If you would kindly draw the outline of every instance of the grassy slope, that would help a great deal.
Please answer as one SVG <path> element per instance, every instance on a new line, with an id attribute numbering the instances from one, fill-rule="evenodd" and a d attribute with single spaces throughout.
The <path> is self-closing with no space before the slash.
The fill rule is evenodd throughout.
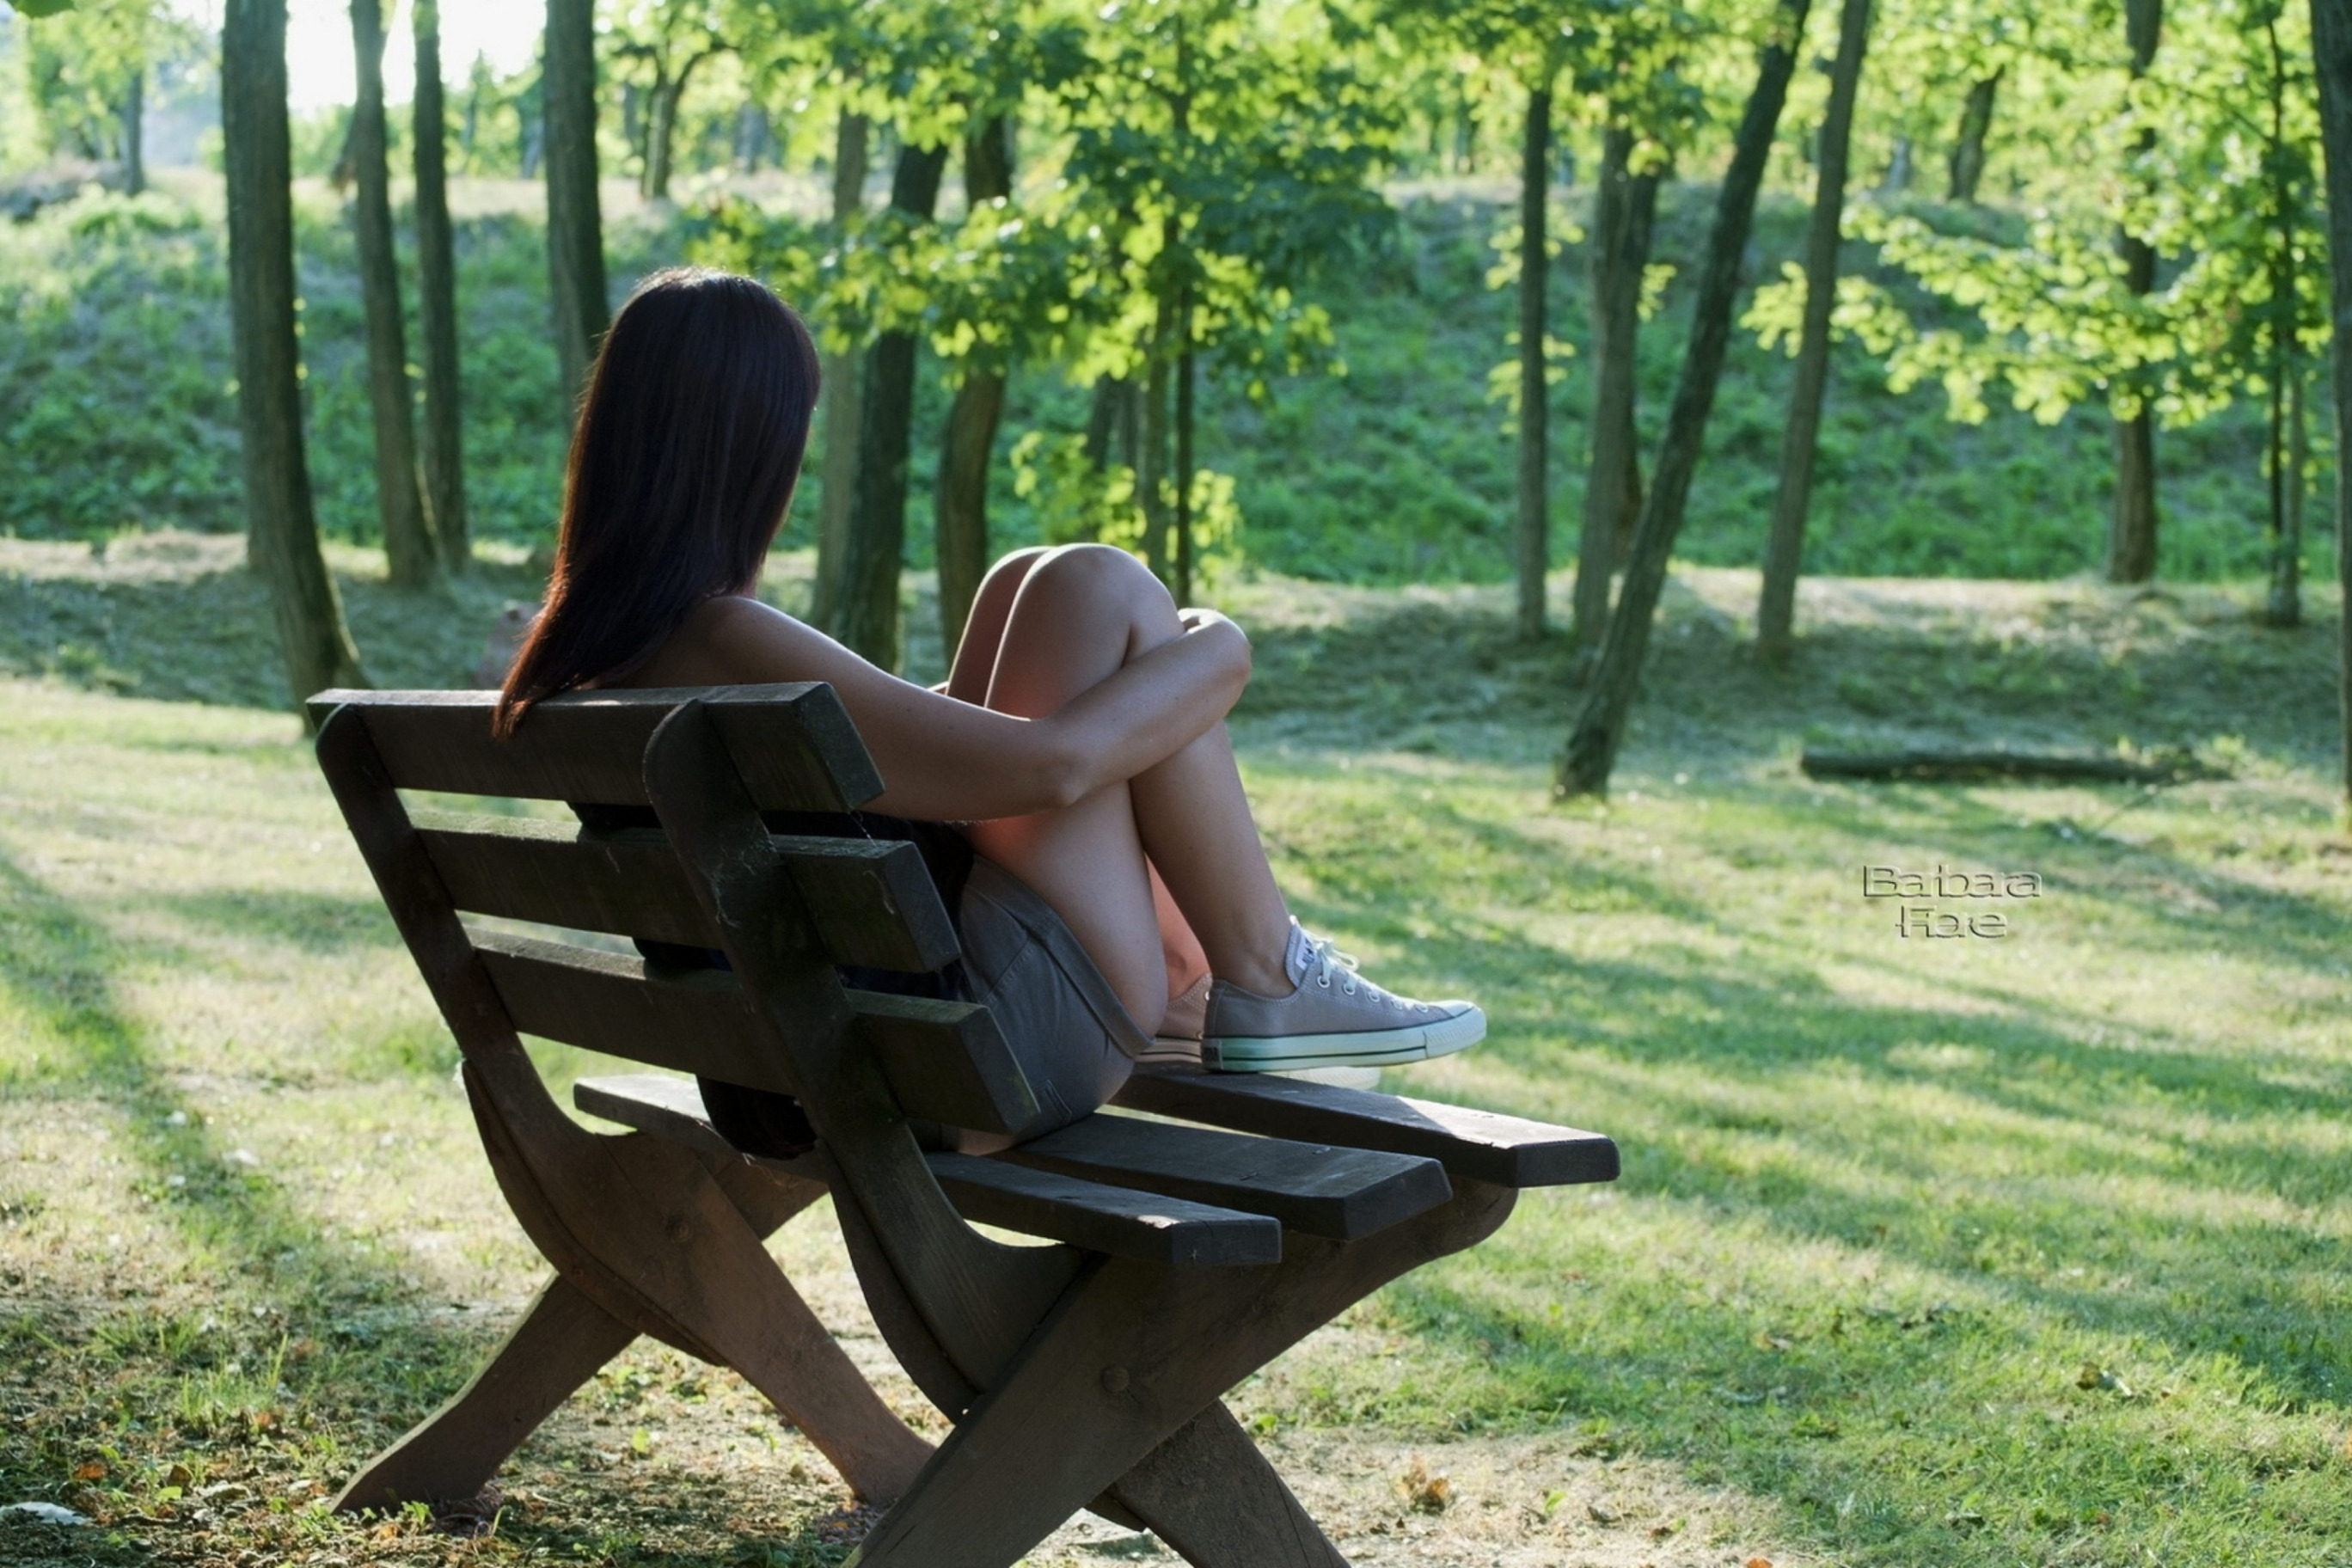
<path id="1" fill-rule="evenodd" d="M 2352 1552 L 2343 1280 L 2352 1264 L 2352 1045 L 2342 1029 L 2352 865 L 2326 837 L 2329 619 L 2284 637 L 2254 632 L 2220 593 L 2134 599 L 2079 587 L 1822 583 L 1805 606 L 1816 632 L 1793 679 L 1770 683 L 1733 657 L 1729 629 L 1752 574 L 1680 575 L 1615 802 L 1546 807 L 1542 760 L 1562 721 L 1558 650 L 1517 647 L 1495 590 L 1359 591 L 1268 582 L 1239 593 L 1261 654 L 1238 733 L 1280 873 L 1302 911 L 1406 990 L 1478 996 L 1496 1020 L 1488 1045 L 1397 1084 L 1605 1129 L 1628 1155 L 1614 1190 L 1533 1194 L 1494 1243 L 1394 1288 L 1242 1392 L 1241 1404 L 1360 1561 L 1559 1563 L 2143 1562 L 2320 1565 Z M 286 718 L 11 680 L 0 699 L 0 1494 L 62 1498 L 110 1518 L 112 1538 L 8 1536 L 0 1550 L 127 1563 L 332 1554 L 346 1562 L 825 1563 L 830 1473 L 736 1383 L 640 1348 L 526 1450 L 499 1542 L 467 1545 L 399 1522 L 371 1533 L 322 1518 L 318 1489 L 453 1385 L 540 1273 L 474 1152 L 448 1046 Z M 1900 740 L 1929 731 L 2069 744 L 2192 743 L 2236 776 L 2159 792 L 1814 785 L 1789 765 L 1801 736 Z M 1863 863 L 2036 870 L 2049 884 L 2008 943 L 1907 943 L 1856 886 Z M 901 1403 L 820 1216 L 787 1232 L 790 1265 Z M 399 644 L 404 616 L 376 633 L 387 669 L 446 668 L 446 644 Z M 1430 1515 L 1399 1491 L 1413 1463 L 1454 1478 L 1461 1501 Z M 115 611 L 122 656 L 169 651 L 125 600 Z M 1070 1537 L 1040 1562 L 1104 1560 Z M 587 1064 L 548 1050 L 559 1083 Z"/>
<path id="2" fill-rule="evenodd" d="M 1370 583 L 1498 580 L 1507 570 L 1513 456 L 1486 374 L 1504 355 L 1510 302 L 1484 286 L 1497 191 L 1410 203 L 1386 253 L 1349 262 L 1321 289 L 1351 374 L 1282 384 L 1262 410 L 1214 380 L 1206 387 L 1202 460 L 1236 476 L 1249 562 L 1289 575 Z M 0 232 L 0 292 L 12 325 L 0 331 L 0 532 L 87 539 L 159 525 L 227 531 L 240 526 L 216 187 L 182 174 L 168 192 L 133 203 L 93 198 Z M 1871 362 L 1843 351 L 1817 468 L 1811 566 L 1825 573 L 2050 577 L 2094 567 L 2102 551 L 2109 471 L 2103 416 L 2079 415 L 2049 430 L 2005 409 L 1978 428 L 1949 425 L 1933 388 L 1891 398 Z M 461 181 L 458 258 L 466 331 L 469 479 L 478 534 L 531 545 L 547 538 L 557 494 L 562 432 L 544 321 L 544 269 L 528 184 Z M 300 225 L 313 458 L 323 529 L 364 543 L 375 531 L 360 310 L 347 228 L 328 192 L 305 184 Z M 1730 360 L 1681 548 L 1686 559 L 1717 565 L 1753 561 L 1776 475 L 1787 363 L 1742 335 Z M 2190 581 L 2253 574 L 2263 561 L 2255 426 L 2245 408 L 2160 440 L 2167 576 Z M 1580 515 L 1588 374 L 1572 363 L 1560 389 L 1554 442 L 1555 559 L 1568 559 Z M 679 257 L 685 228 L 614 201 L 608 233 L 616 282 Z M 1642 351 L 1644 438 L 1654 440 L 1676 374 L 1686 290 L 1672 288 Z M 1000 450 L 1033 426 L 1074 432 L 1084 423 L 1084 395 L 1045 371 L 1017 377 Z M 1675 188 L 1662 208 L 1658 255 L 1691 272 L 1708 220 L 1707 190 Z M 919 402 L 912 479 L 914 558 L 928 561 L 926 505 L 945 394 L 928 377 Z M 1761 211 L 1748 276 L 1771 279 L 1799 247 L 1802 212 L 1778 200 Z M 1584 341 L 1582 252 L 1571 245 L 1557 263 L 1555 335 Z M 1000 543 L 1030 540 L 1037 524 L 1000 461 L 993 504 Z M 786 537 L 805 543 L 813 509 L 802 507 Z M 2314 538 L 2310 560 L 2325 562 L 2331 541 Z"/>

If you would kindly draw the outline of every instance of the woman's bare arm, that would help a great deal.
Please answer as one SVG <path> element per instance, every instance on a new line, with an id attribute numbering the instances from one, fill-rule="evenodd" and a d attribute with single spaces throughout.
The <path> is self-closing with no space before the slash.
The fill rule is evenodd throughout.
<path id="1" fill-rule="evenodd" d="M 1110 783 L 1132 777 L 1178 751 L 1218 722 L 1238 699 L 1249 671 L 1248 642 L 1233 622 L 1207 611 L 1188 615 L 1186 633 L 1149 649 L 1048 717 L 1025 720 L 965 702 L 892 676 L 823 634 L 754 599 L 729 596 L 698 605 L 656 657 L 625 681 L 637 688 L 821 680 L 834 685 L 882 773 L 887 788 L 872 807 L 897 816 L 930 820 L 986 820 L 1066 806 Z"/>

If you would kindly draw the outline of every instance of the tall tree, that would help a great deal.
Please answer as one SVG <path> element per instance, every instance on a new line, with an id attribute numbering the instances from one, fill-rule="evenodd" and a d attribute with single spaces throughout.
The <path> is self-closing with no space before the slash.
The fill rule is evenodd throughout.
<path id="1" fill-rule="evenodd" d="M 2305 374 L 2299 329 L 2300 258 L 2297 240 L 2310 174 L 2287 132 L 2288 99 L 2294 87 L 2280 36 L 2278 6 L 2260 10 L 2266 97 L 2263 174 L 2268 198 L 2265 217 L 2272 233 L 2266 259 L 2270 296 L 2264 326 L 2269 438 L 2266 458 L 2272 561 L 2263 621 L 2276 627 L 2300 625 L 2301 512 L 2306 448 L 2303 401 Z"/>
<path id="2" fill-rule="evenodd" d="M 2005 63 L 1970 84 L 1948 164 L 1948 199 L 1956 203 L 1976 204 L 1986 159 L 1986 146 L 2000 81 L 2005 72 Z"/>
<path id="3" fill-rule="evenodd" d="M 2107 558 L 2107 577 L 2115 583 L 2142 583 L 2152 577 L 2157 565 L 2158 517 L 2153 444 L 2153 416 L 2144 399 L 2138 399 L 2129 414 L 2116 413 L 2113 425 L 2116 480 Z M 2131 76 L 2135 81 L 2146 76 L 2154 61 L 2161 31 L 2162 0 L 2124 0 Z M 2124 263 L 2126 287 L 2136 295 L 2146 296 L 2154 289 L 2156 257 L 2153 246 L 2126 224 L 2118 227 L 2116 247 Z M 2137 141 L 2142 157 L 2155 147 L 2156 132 L 2150 127 Z"/>
<path id="4" fill-rule="evenodd" d="M 822 367 L 824 388 L 824 444 L 820 479 L 820 511 L 812 622 L 822 630 L 836 631 L 843 571 L 848 553 L 849 530 L 855 504 L 863 355 L 854 349 L 825 353 Z M 839 114 L 833 166 L 832 216 L 837 237 L 863 207 L 863 193 L 868 172 L 869 120 L 864 113 L 845 105 Z"/>
<path id="5" fill-rule="evenodd" d="M 146 66 L 142 59 L 130 73 L 125 89 L 121 137 L 124 192 L 136 196 L 146 189 L 143 130 Z"/>
<path id="6" fill-rule="evenodd" d="M 226 0 L 222 36 L 222 102 L 233 332 L 235 336 L 249 563 L 268 588 L 291 699 L 297 703 L 318 689 L 366 683 L 320 548 L 304 447 L 299 377 L 285 52 L 286 0 Z"/>
<path id="7" fill-rule="evenodd" d="M 825 632 L 836 632 L 842 600 L 842 568 L 849 560 L 849 518 L 856 511 L 858 483 L 858 414 L 864 402 L 858 382 L 866 358 L 852 347 L 825 353 L 825 462 L 818 479 L 818 519 L 816 522 L 816 587 L 808 620 Z M 833 139 L 833 231 L 840 236 L 866 205 L 866 146 L 874 123 L 853 108 L 844 108 Z"/>
<path id="8" fill-rule="evenodd" d="M 1675 537 L 1679 531 L 1728 342 L 1732 310 L 1756 200 L 1802 36 L 1811 0 L 1778 0 L 1759 63 L 1759 77 L 1734 142 L 1733 157 L 1721 186 L 1695 305 L 1693 323 L 1672 409 L 1598 668 L 1558 763 L 1554 792 L 1562 796 L 1604 793 L 1622 739 Z"/>
<path id="9" fill-rule="evenodd" d="M 935 492 L 935 539 L 943 647 L 952 656 L 990 559 L 985 493 L 993 445 L 1004 405 L 1008 379 L 1002 365 L 985 361 L 966 365 L 950 408 L 943 431 Z M 965 141 L 963 169 L 968 208 L 975 214 L 1008 200 L 1012 194 L 1012 142 L 1008 118 L 996 114 L 975 127 Z"/>
<path id="10" fill-rule="evenodd" d="M 424 341 L 424 387 L 423 472 L 427 511 L 448 570 L 462 573 L 470 566 L 469 527 L 463 479 L 461 383 L 457 312 L 453 237 L 446 187 L 446 120 L 440 58 L 437 0 L 415 0 L 412 11 L 415 68 L 413 116 L 415 222 L 419 276 L 419 326 Z"/>
<path id="11" fill-rule="evenodd" d="M 613 56 L 630 62 L 640 79 L 626 84 L 642 94 L 640 193 L 649 201 L 667 200 L 672 178 L 677 122 L 680 104 L 697 69 L 730 47 L 722 34 L 718 0 L 639 0 L 623 10 L 616 21 Z"/>
<path id="12" fill-rule="evenodd" d="M 1546 575 L 1549 556 L 1548 447 L 1551 342 L 1546 329 L 1550 245 L 1546 230 L 1552 165 L 1554 95 L 1568 72 L 1568 91 L 1580 93 L 1590 86 L 1583 79 L 1598 63 L 1589 46 L 1610 30 L 1601 22 L 1606 6 L 1576 13 L 1535 0 L 1386 0 L 1381 8 L 1409 36 L 1472 57 L 1525 95 L 1517 243 L 1509 260 L 1488 276 L 1496 282 L 1510 277 L 1517 291 L 1514 362 L 1507 373 L 1516 411 L 1516 470 L 1513 555 L 1517 589 L 1515 627 L 1521 638 L 1539 637 L 1546 625 Z"/>
<path id="13" fill-rule="evenodd" d="M 1594 195 L 1595 218 L 1591 245 L 1591 355 L 1593 384 L 1591 453 L 1579 545 L 1571 626 L 1580 664 L 1596 655 L 1607 627 L 1611 583 L 1641 507 L 1643 489 L 1635 419 L 1638 335 L 1643 278 L 1648 263 L 1662 167 L 1655 162 L 1638 171 L 1631 167 L 1638 139 L 1632 126 L 1620 121 L 1606 127 Z"/>
<path id="14" fill-rule="evenodd" d="M 899 574 L 903 557 L 909 446 L 918 340 L 911 326 L 882 331 L 868 351 L 862 374 L 857 471 L 835 634 L 855 651 L 885 668 L 897 668 L 902 653 L 899 617 Z M 934 213 L 949 148 L 940 144 L 902 144 L 894 169 L 891 205 L 902 224 L 928 224 Z"/>
<path id="15" fill-rule="evenodd" d="M 2340 762 L 2347 825 L 2352 825 L 2352 462 L 2346 456 L 2352 453 L 2352 0 L 2309 0 L 2323 147 L 2333 330 L 2330 352 L 2336 446 L 2334 510 L 2340 601 L 2338 661 Z"/>
<path id="16" fill-rule="evenodd" d="M 1529 88 L 1522 143 L 1517 290 L 1518 401 L 1515 552 L 1517 584 L 1516 631 L 1522 639 L 1540 637 L 1546 626 L 1546 575 L 1549 561 L 1549 508 L 1547 462 L 1547 289 L 1549 271 L 1545 230 L 1549 199 L 1549 154 L 1552 108 L 1551 78 L 1547 74 L 1540 85 Z"/>
<path id="17" fill-rule="evenodd" d="M 1810 500 L 1810 486 L 1828 378 L 1832 312 L 1836 296 L 1844 191 L 1854 106 L 1870 24 L 1870 0 L 1843 0 L 1829 102 L 1819 137 L 1816 197 L 1811 216 L 1805 265 L 1805 302 L 1778 487 L 1763 566 L 1757 652 L 1766 663 L 1785 663 L 1790 649 L 1794 601 Z"/>
<path id="18" fill-rule="evenodd" d="M 379 0 L 350 0 L 359 87 L 352 121 L 351 148 L 356 182 L 354 210 L 357 251 L 365 311 L 378 511 L 393 583 L 410 587 L 437 577 L 441 562 L 421 495 L 398 271 L 390 205 L 386 121 L 382 66 L 385 37 Z"/>
<path id="19" fill-rule="evenodd" d="M 18 34 L 21 68 L 40 136 L 53 151 L 118 163 L 120 188 L 135 195 L 145 189 L 143 124 L 147 77 L 154 62 L 169 51 L 194 45 L 197 32 L 190 21 L 161 0 L 28 0 L 10 8 L 34 24 Z"/>
<path id="20" fill-rule="evenodd" d="M 544 160 L 548 197 L 547 228 L 555 337 L 566 409 L 583 390 L 587 370 L 610 315 L 602 240 L 597 178 L 594 0 L 550 0 L 541 85 L 544 109 Z"/>

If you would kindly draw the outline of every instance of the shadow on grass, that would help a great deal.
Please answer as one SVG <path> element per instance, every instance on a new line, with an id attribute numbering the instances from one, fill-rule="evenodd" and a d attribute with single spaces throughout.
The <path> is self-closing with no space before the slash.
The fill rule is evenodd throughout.
<path id="1" fill-rule="evenodd" d="M 2189 1041 L 2142 1033 L 2126 1044 L 2107 1044 L 2089 1032 L 2107 1020 L 2053 1012 L 2038 997 L 1996 1013 L 1866 1005 L 1841 997 L 1808 962 L 1748 948 L 1729 955 L 1654 942 L 1640 960 L 1587 961 L 1483 921 L 1467 933 L 1418 940 L 1420 966 L 1464 977 L 1488 1005 L 1495 1029 L 1481 1051 L 1516 1073 L 1533 1102 L 1574 1121 L 1563 1087 L 1590 1072 L 1643 1110 L 1650 1128 L 1606 1128 L 1625 1145 L 1627 1191 L 1671 1191 L 1843 1245 L 1889 1249 L 1932 1268 L 1962 1270 L 2030 1300 L 2063 1301 L 2070 1317 L 2202 1350 L 2222 1345 L 2304 1399 L 2336 1398 L 2339 1371 L 2315 1352 L 2347 1337 L 2319 1308 L 2321 1279 L 2352 1277 L 2352 1244 L 2317 1232 L 2318 1208 L 2343 1198 L 2347 1178 L 2327 1155 L 2287 1136 L 2292 1127 L 2352 1121 L 2352 1093 L 2314 1091 L 2301 1055 L 2247 1043 L 2221 1057 Z M 2093 1291 L 2055 1284 L 2056 1269 L 2087 1258 L 2143 1277 L 2137 1288 Z M 1852 1192 L 1804 1170 L 1807 1148 L 1895 1177 Z M 2155 1197 L 2099 1199 L 2100 1182 L 2160 1184 Z M 2243 1311 L 2249 1279 L 2281 1299 L 2276 1311 Z M 1988 1251 L 1970 1227 L 2020 1243 L 2015 1258 Z M 2133 1205 L 2171 1200 L 2134 1233 Z M 1351 912 L 1371 930 L 1382 925 L 1376 902 Z M 2300 1309 L 2285 1300 L 2294 1279 L 2313 1291 Z M 2017 1271 L 2038 1253 L 2051 1279 Z M 2195 1218 L 2200 1210 L 2235 1208 L 2239 1219 Z"/>
<path id="2" fill-rule="evenodd" d="M 181 1232 L 202 1267 L 216 1258 L 216 1277 L 192 1310 L 98 1304 L 110 1291 L 101 1281 L 31 1303 L 0 1317 L 0 1354 L 36 1383 L 44 1409 L 0 1428 L 0 1469 L 56 1498 L 90 1507 L 71 1479 L 100 1440 L 159 1472 L 183 1453 L 239 1467 L 295 1467 L 333 1484 L 457 1386 L 482 1356 L 488 1336 L 422 1310 L 413 1286 L 379 1258 L 324 1235 L 279 1182 L 231 1162 L 197 1108 L 170 1080 L 114 994 L 117 940 L 0 852 L 0 984 L 71 1058 L 62 1072 L 39 1074 L 37 1092 L 59 1101 L 85 1093 L 114 1113 L 120 1146 L 141 1168 L 132 1188 Z M 81 1562 L 186 1561 L 186 1525 L 152 1544 L 141 1533 L 68 1531 L 0 1525 L 0 1560 L 56 1537 Z M 720 1560 L 824 1563 L 843 1555 L 814 1537 L 740 1539 Z M 286 941 L 323 913 L 301 900 L 229 900 L 228 914 L 259 915 L 258 931 Z M 583 1476 L 598 1467 L 582 1447 L 542 1436 L 539 1461 Z M 576 1532 L 521 1524 L 509 1535 L 554 1545 L 589 1543 Z M 709 1555 L 649 1556 L 630 1545 L 632 1561 L 707 1561 Z M 173 902 L 195 919 L 211 913 L 206 900 Z M 345 900 L 322 912 L 358 922 Z M 234 1526 L 212 1537 L 235 1556 Z"/>
<path id="3" fill-rule="evenodd" d="M 20 579 L 0 626 L 0 672 L 53 676 L 77 686 L 129 696 L 280 710 L 289 704 L 264 590 L 237 554 L 212 547 L 171 575 L 113 574 L 95 565 L 89 576 L 42 575 Z M 348 619 L 370 676 L 383 686 L 466 687 L 494 621 L 510 600 L 536 596 L 541 583 L 525 569 L 477 561 L 473 573 L 425 590 L 395 589 L 378 578 L 345 575 L 340 579 Z"/>
<path id="4" fill-rule="evenodd" d="M 199 926 L 281 942 L 312 954 L 330 954 L 364 948 L 396 948 L 401 944 L 395 929 L 376 896 L 336 895 L 286 889 L 234 889 L 173 896 L 156 900 L 157 905 Z"/>
<path id="5" fill-rule="evenodd" d="M 2327 658 L 2334 617 L 2316 615 L 2305 627 L 2283 635 L 2242 622 L 2196 623 L 2145 601 L 2048 602 L 2016 632 L 2010 618 L 1967 612 L 1802 629 L 1796 660 L 1780 672 L 1758 667 L 1742 628 L 1674 583 L 1643 668 L 1633 742 L 1769 756 L 1805 730 L 1911 737 L 1937 733 L 1977 744 L 2015 736 L 2029 743 L 2105 749 L 2124 733 L 2145 744 L 2203 744 L 2221 735 L 2241 736 L 2258 752 L 2324 765 L 2336 701 Z M 1417 725 L 1439 729 L 1453 751 L 1469 720 L 1507 717 L 1517 746 L 1529 722 L 1547 728 L 1546 748 L 1559 744 L 1584 693 L 1572 678 L 1572 650 L 1564 636 L 1523 643 L 1500 610 L 1449 604 L 1359 605 L 1329 625 L 1253 627 L 1254 679 L 1237 712 L 1244 719 L 1327 720 L 1333 744 L 1381 749 L 1406 742 Z"/>

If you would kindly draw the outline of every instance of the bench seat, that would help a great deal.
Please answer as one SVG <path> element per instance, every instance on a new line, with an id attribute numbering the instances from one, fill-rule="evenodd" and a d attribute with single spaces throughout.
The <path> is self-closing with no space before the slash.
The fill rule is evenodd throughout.
<path id="1" fill-rule="evenodd" d="M 1281 1258 L 1281 1224 L 1274 1217 L 1170 1195 L 1152 1194 L 994 1159 L 940 1152 L 926 1161 L 948 1197 L 967 1219 L 1025 1235 L 1148 1261 L 1196 1266 L 1265 1264 Z M 823 1181 L 825 1175 L 821 1154 L 784 1162 L 739 1154 L 711 1125 L 695 1080 L 664 1075 L 627 1074 L 579 1080 L 572 1094 L 581 1111 L 705 1152 L 740 1158 L 779 1173 Z"/>

